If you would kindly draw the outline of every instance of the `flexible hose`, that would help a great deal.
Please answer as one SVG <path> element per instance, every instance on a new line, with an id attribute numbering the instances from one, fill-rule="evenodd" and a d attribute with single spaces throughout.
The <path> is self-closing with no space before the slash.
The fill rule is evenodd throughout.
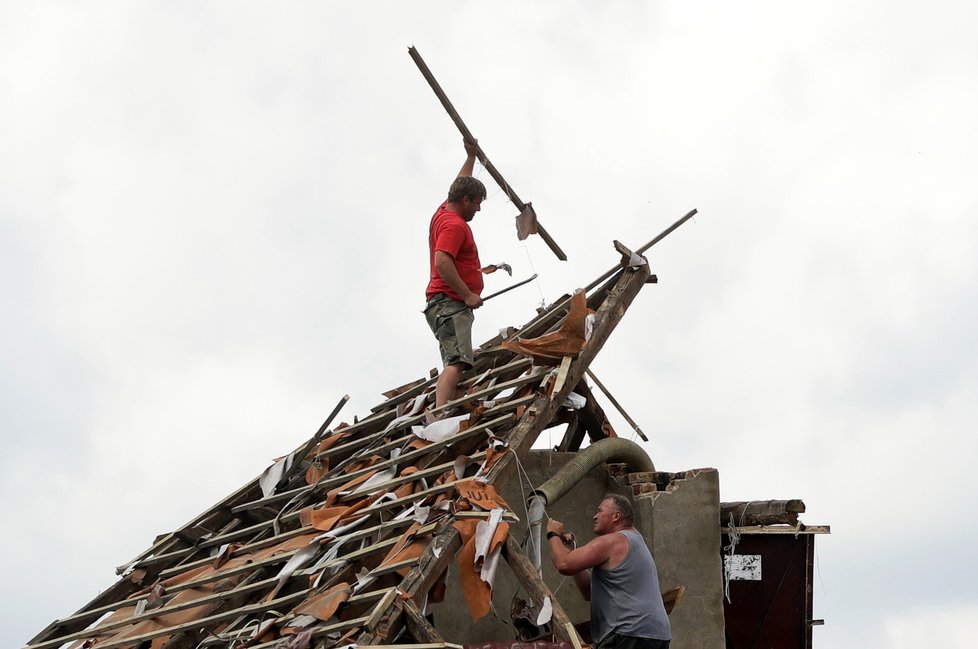
<path id="1" fill-rule="evenodd" d="M 593 443 L 587 448 L 579 452 L 559 471 L 542 485 L 533 491 L 528 501 L 530 556 L 539 572 L 541 567 L 542 523 L 545 513 L 545 507 L 554 503 L 562 497 L 587 475 L 594 467 L 605 462 L 625 462 L 633 472 L 655 472 L 653 461 L 640 446 L 634 442 L 619 438 L 606 438 Z"/>

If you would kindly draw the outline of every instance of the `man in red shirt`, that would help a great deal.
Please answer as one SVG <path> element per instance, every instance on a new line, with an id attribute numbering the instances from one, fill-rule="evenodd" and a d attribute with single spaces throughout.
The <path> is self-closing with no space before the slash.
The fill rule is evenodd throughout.
<path id="1" fill-rule="evenodd" d="M 477 248 L 469 223 L 481 208 L 481 203 L 486 197 L 486 189 L 482 182 L 472 176 L 477 150 L 476 143 L 465 142 L 466 160 L 450 188 L 447 199 L 437 210 L 431 220 L 429 232 L 430 278 L 426 292 L 427 304 L 424 312 L 429 325 L 438 341 L 444 368 L 436 384 L 436 407 L 440 407 L 455 397 L 456 389 L 463 371 L 474 364 L 471 336 L 471 326 L 474 318 L 472 310 L 482 306 L 483 277 Z"/>

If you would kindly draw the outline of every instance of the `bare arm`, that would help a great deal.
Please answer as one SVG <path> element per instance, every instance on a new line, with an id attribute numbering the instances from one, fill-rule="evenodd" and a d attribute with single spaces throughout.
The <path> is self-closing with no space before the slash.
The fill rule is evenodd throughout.
<path id="1" fill-rule="evenodd" d="M 457 177 L 468 176 L 473 176 L 474 164 L 477 157 L 478 148 L 477 141 L 471 142 L 464 140 L 463 142 L 467 157 L 460 170 Z"/>
<path id="2" fill-rule="evenodd" d="M 574 580 L 577 587 L 586 601 L 590 601 L 591 574 L 591 570 L 587 569 L 574 574 Z"/>
<path id="3" fill-rule="evenodd" d="M 465 305 L 473 309 L 478 308 L 483 302 L 479 295 L 471 291 L 461 278 L 455 266 L 453 257 L 446 252 L 440 250 L 436 250 L 434 256 L 435 269 L 439 275 L 455 293 L 462 297 Z"/>
<path id="4" fill-rule="evenodd" d="M 575 583 L 585 599 L 590 600 L 591 568 L 605 564 L 611 557 L 612 549 L 616 540 L 613 534 L 599 536 L 580 548 L 574 547 L 574 537 L 564 529 L 563 524 L 553 518 L 547 524 L 548 532 L 553 531 L 558 535 L 550 535 L 549 543 L 554 566 L 562 575 L 573 575 Z"/>

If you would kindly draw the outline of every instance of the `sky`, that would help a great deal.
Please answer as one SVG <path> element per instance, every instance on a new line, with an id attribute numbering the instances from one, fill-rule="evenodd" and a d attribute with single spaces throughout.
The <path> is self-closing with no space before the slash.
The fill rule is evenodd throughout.
<path id="1" fill-rule="evenodd" d="M 589 282 L 616 262 L 613 239 L 635 249 L 693 208 L 699 214 L 648 253 L 659 283 L 643 290 L 591 368 L 652 438 L 645 446 L 660 470 L 717 467 L 723 500 L 804 499 L 806 523 L 832 525 L 816 544 L 814 647 L 972 647 L 978 630 L 978 567 L 969 548 L 978 531 L 972 483 L 978 415 L 978 155 L 978 8 L 967 2 L 562 2 L 531 3 L 8 2 L 0 4 L 0 412 L 4 442 L 0 462 L 1 645 L 17 647 L 115 582 L 114 569 L 150 546 L 155 536 L 181 526 L 310 436 L 344 393 L 352 397 L 339 418 L 362 416 L 393 386 L 418 378 L 440 363 L 421 311 L 427 275 L 426 225 L 464 159 L 460 137 L 406 52 L 416 45 L 489 157 L 570 257 L 559 263 L 538 238 L 518 243 L 512 221 L 517 211 L 482 170 L 490 194 L 473 225 L 484 263 L 510 262 L 516 280 L 538 272 L 540 280 L 488 303 L 476 313 L 475 341 L 529 320 L 535 307 Z M 487 277 L 487 292 L 512 281 L 498 274 Z M 612 414 L 623 437 L 629 426 Z"/>

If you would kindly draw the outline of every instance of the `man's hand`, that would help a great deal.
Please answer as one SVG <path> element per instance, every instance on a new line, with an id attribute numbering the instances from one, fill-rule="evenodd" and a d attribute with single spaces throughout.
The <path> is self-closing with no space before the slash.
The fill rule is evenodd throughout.
<path id="1" fill-rule="evenodd" d="M 563 524 L 557 520 L 552 518 L 548 520 L 547 529 L 548 533 L 552 531 L 557 533 L 565 546 L 569 548 L 573 548 L 576 546 L 574 534 L 567 531 Z"/>
<path id="2" fill-rule="evenodd" d="M 469 141 L 463 138 L 463 143 L 467 156 L 458 174 L 458 177 L 467 176 L 472 176 L 474 171 L 475 162 L 477 158 L 478 150 L 477 140 Z"/>
<path id="3" fill-rule="evenodd" d="M 464 302 L 466 306 L 472 309 L 476 309 L 483 305 L 483 300 L 479 295 L 474 293 L 470 293 L 470 295 L 465 298 Z"/>

